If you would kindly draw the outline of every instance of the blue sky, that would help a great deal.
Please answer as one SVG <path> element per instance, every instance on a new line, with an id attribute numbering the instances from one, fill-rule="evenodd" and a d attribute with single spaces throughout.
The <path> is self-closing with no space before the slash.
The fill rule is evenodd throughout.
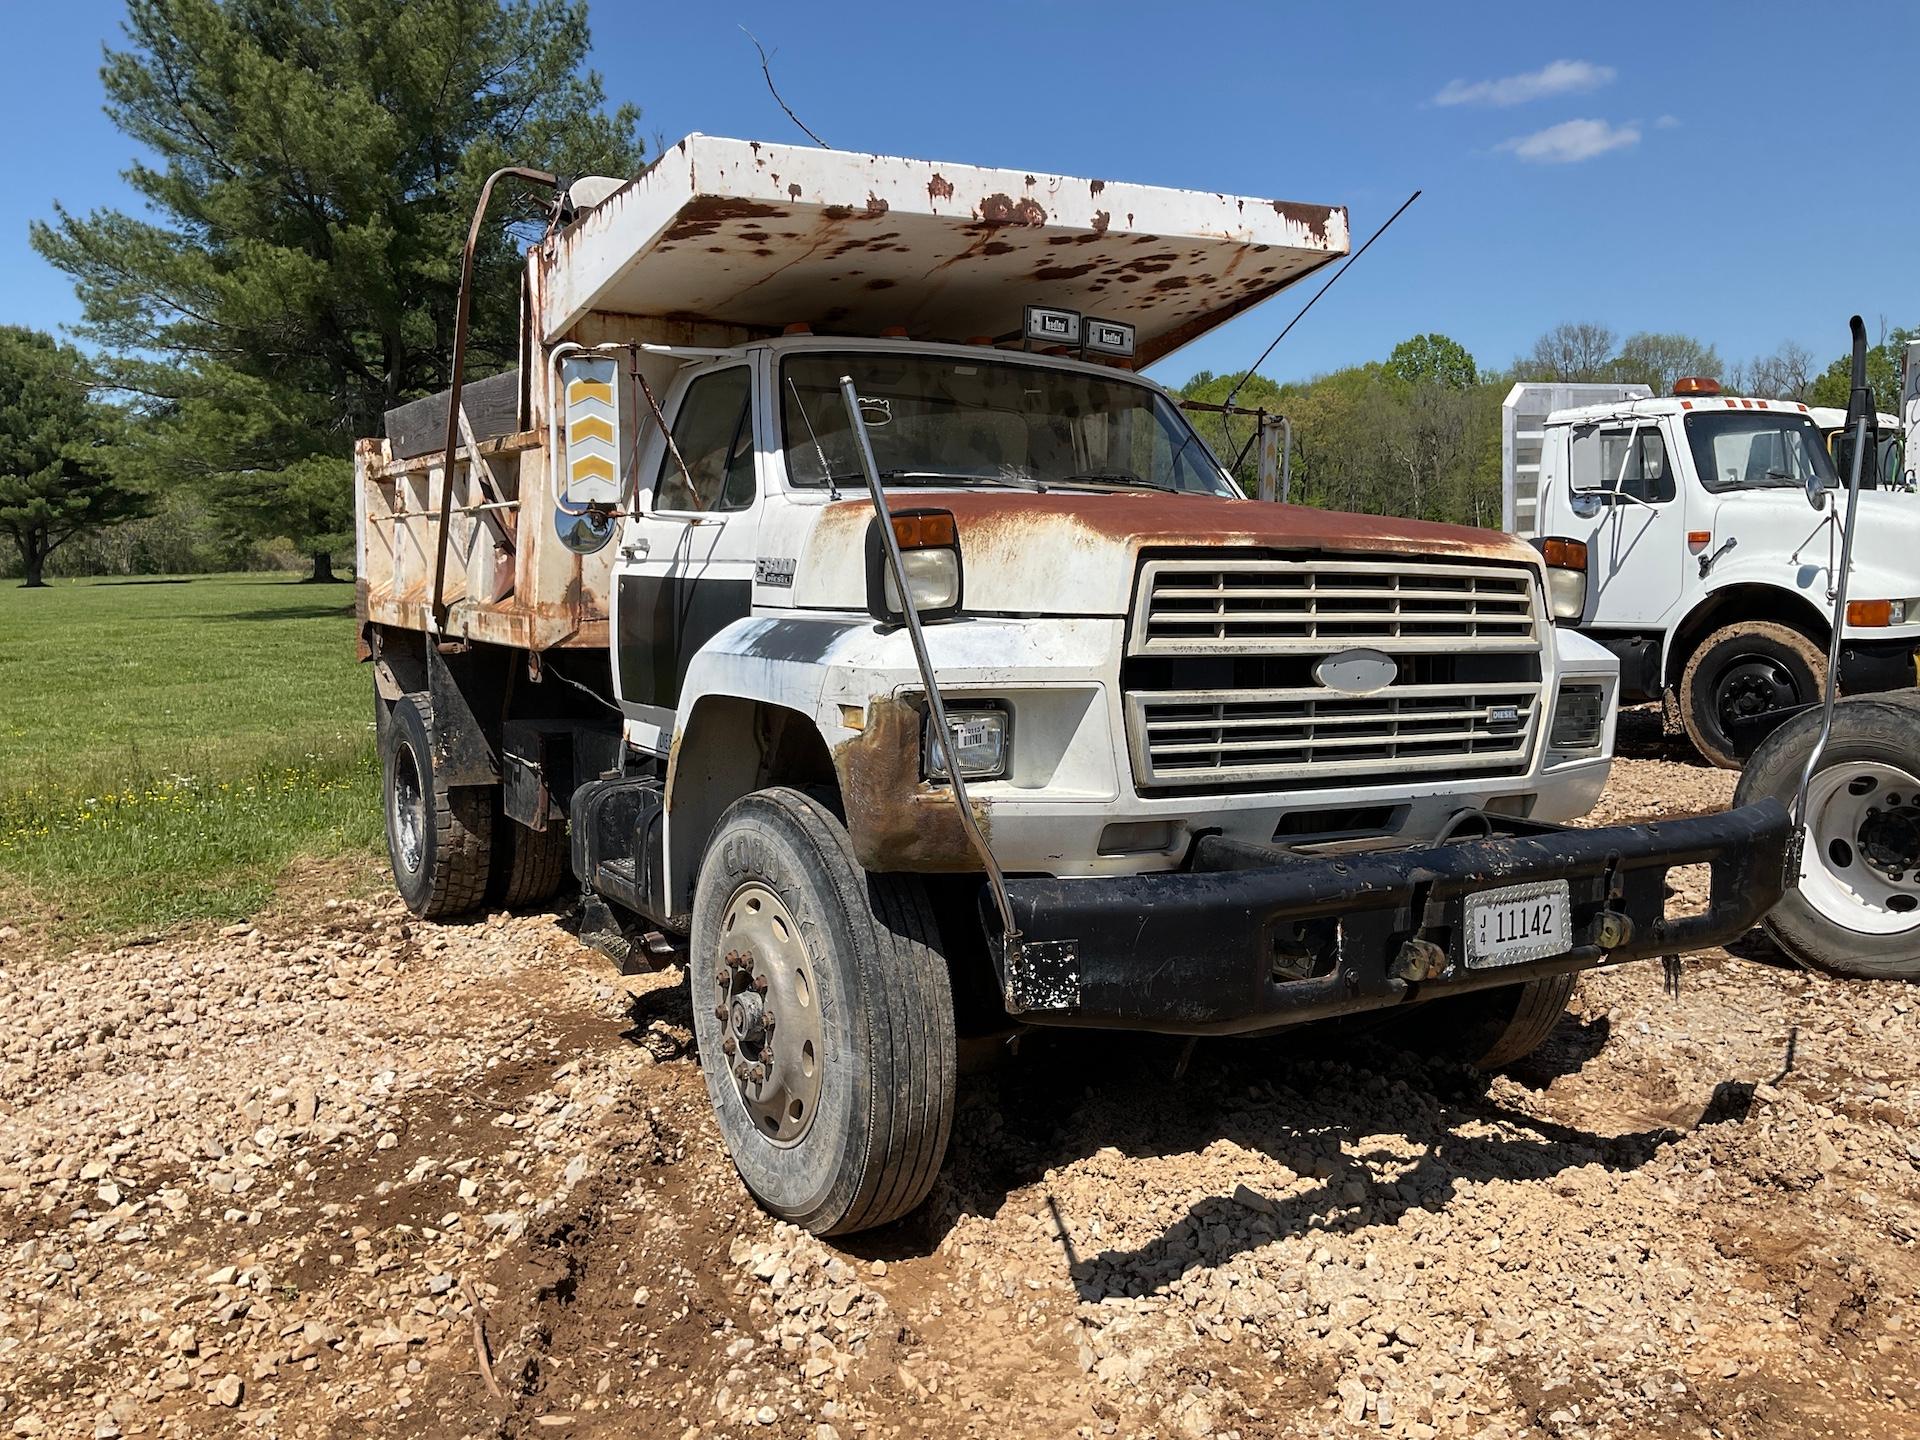
<path id="1" fill-rule="evenodd" d="M 1380 356 L 1411 333 L 1444 330 L 1486 363 L 1504 365 L 1559 320 L 1695 333 L 1740 360 L 1796 339 L 1824 359 L 1843 350 L 1849 313 L 1920 325 L 1920 144 L 1910 64 L 1920 52 L 1920 7 L 1834 3 L 1584 7 L 1067 3 L 729 5 L 593 0 L 594 60 L 612 97 L 641 104 L 644 133 L 671 141 L 690 131 L 780 140 L 801 139 L 764 89 L 742 22 L 770 48 L 781 92 L 816 132 L 843 148 L 1349 205 L 1356 246 L 1416 187 L 1425 195 L 1293 333 L 1264 368 L 1282 380 Z M 68 283 L 30 250 L 26 226 L 58 200 L 75 209 L 132 203 L 119 175 L 133 152 L 100 111 L 100 47 L 120 34 L 115 0 L 0 1 L 0 36 L 15 61 L 0 97 L 0 133 L 9 136 L 9 182 L 0 191 L 0 320 L 55 329 L 79 315 Z M 1310 292 L 1278 297 L 1162 363 L 1161 379 L 1244 367 Z M 1842 54 L 1863 38 L 1865 63 L 1857 80 L 1842 75 Z"/>

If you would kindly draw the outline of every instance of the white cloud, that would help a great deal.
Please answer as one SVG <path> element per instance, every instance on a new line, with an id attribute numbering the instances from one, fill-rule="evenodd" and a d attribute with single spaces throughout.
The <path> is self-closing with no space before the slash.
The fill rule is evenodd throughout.
<path id="1" fill-rule="evenodd" d="M 1488 80 L 1472 81 L 1454 79 L 1434 96 L 1433 103 L 1442 106 L 1478 104 L 1505 107 L 1556 95 L 1588 92 L 1610 83 L 1617 74 L 1613 68 L 1586 60 L 1554 60 L 1537 71 Z"/>
<path id="2" fill-rule="evenodd" d="M 1669 114 L 1662 114 L 1655 119 L 1655 128 L 1664 129 L 1678 128 L 1682 122 L 1676 116 Z"/>
<path id="3" fill-rule="evenodd" d="M 1636 124 L 1630 123 L 1616 127 L 1601 119 L 1573 119 L 1527 135 L 1512 138 L 1495 146 L 1497 150 L 1511 152 L 1523 161 L 1547 164 L 1572 163 L 1589 159 L 1616 149 L 1631 147 L 1641 140 L 1641 132 Z"/>

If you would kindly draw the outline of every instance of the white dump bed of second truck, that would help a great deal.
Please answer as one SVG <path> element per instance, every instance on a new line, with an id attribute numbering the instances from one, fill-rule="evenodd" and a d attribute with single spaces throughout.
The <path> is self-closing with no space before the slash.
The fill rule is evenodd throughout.
<path id="1" fill-rule="evenodd" d="M 564 451 L 567 425 L 550 425 L 551 357 L 565 346 L 742 346 L 802 324 L 823 335 L 1018 344 L 1027 304 L 1054 306 L 1135 327 L 1135 365 L 1152 362 L 1347 252 L 1345 208 L 694 135 L 670 147 L 636 179 L 580 187 L 602 198 L 528 253 L 521 370 L 487 386 L 495 422 L 478 432 L 484 475 L 474 476 L 467 447 L 457 452 L 443 589 L 445 635 L 533 649 L 605 645 L 611 549 L 580 556 L 560 545 L 551 523 L 562 456 L 547 454 L 552 434 Z M 360 613 L 371 622 L 416 630 L 432 628 L 443 465 L 438 443 L 447 407 L 428 398 L 409 407 L 408 433 L 364 441 L 355 450 Z M 627 439 L 651 424 L 630 377 L 636 367 L 661 392 L 683 356 L 628 349 L 614 382 L 619 494 L 634 494 L 628 467 L 646 448 Z"/>

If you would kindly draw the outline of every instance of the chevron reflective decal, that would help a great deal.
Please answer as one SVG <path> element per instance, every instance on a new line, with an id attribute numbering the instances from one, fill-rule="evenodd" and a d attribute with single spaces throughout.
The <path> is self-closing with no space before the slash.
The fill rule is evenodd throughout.
<path id="1" fill-rule="evenodd" d="M 616 400 L 617 362 L 613 357 L 575 355 L 561 360 L 562 389 L 566 397 L 565 420 L 565 460 L 568 497 L 575 503 L 588 502 L 618 503 L 619 495 L 618 475 L 620 415 Z"/>

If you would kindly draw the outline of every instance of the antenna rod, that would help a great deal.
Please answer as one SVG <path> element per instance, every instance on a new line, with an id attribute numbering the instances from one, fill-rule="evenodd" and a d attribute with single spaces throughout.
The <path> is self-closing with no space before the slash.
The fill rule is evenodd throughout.
<path id="1" fill-rule="evenodd" d="M 1230 405 L 1241 389 L 1291 330 L 1346 271 L 1424 192 L 1417 189 L 1368 239 L 1357 251 L 1350 255 L 1278 334 L 1230 391 L 1223 404 Z"/>

